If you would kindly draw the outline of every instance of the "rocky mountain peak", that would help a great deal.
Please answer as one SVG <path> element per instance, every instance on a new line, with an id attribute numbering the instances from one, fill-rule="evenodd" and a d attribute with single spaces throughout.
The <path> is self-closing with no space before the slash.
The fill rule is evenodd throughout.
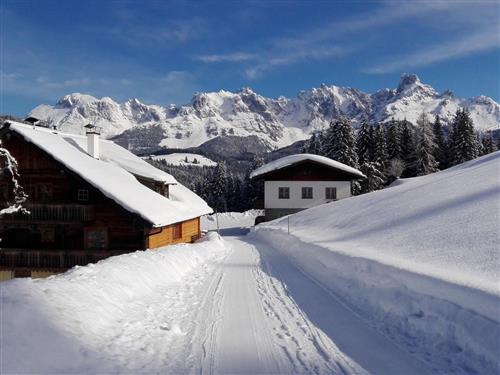
<path id="1" fill-rule="evenodd" d="M 384 122 L 393 118 L 415 122 L 420 114 L 424 111 L 433 116 L 439 114 L 444 124 L 450 123 L 457 108 L 469 108 L 475 125 L 479 129 L 489 129 L 500 125 L 500 106 L 493 99 L 482 96 L 468 99 L 456 98 L 450 91 L 439 95 L 432 87 L 421 82 L 416 74 L 403 74 L 396 89 L 385 89 L 369 94 L 354 88 L 322 84 L 318 87 L 302 91 L 292 98 L 280 97 L 276 99 L 268 98 L 256 93 L 250 87 L 244 87 L 236 92 L 224 91 L 194 94 L 190 103 L 180 106 L 164 106 L 143 104 L 137 99 L 131 99 L 124 103 L 117 103 L 108 98 L 97 99 L 89 95 L 77 93 L 64 96 L 55 106 L 40 105 L 29 114 L 44 120 L 64 131 L 81 133 L 82 125 L 90 121 L 98 122 L 103 128 L 103 135 L 129 137 L 142 151 L 168 147 L 182 148 L 196 146 L 221 135 L 233 135 L 242 137 L 257 136 L 271 147 L 282 147 L 306 138 L 315 130 L 325 128 L 333 119 L 343 116 L 349 117 L 355 126 L 365 117 L 374 122 Z"/>

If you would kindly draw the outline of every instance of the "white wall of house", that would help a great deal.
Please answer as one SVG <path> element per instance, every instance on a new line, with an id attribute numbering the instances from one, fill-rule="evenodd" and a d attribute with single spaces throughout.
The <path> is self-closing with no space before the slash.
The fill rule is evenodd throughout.
<path id="1" fill-rule="evenodd" d="M 351 185 L 350 181 L 265 181 L 264 188 L 264 200 L 265 208 L 307 208 L 329 202 L 325 196 L 325 187 L 335 187 L 337 190 L 337 200 L 349 197 L 351 196 Z M 279 199 L 279 187 L 290 187 L 290 199 Z M 312 199 L 302 199 L 302 187 L 313 187 L 313 195 Z"/>

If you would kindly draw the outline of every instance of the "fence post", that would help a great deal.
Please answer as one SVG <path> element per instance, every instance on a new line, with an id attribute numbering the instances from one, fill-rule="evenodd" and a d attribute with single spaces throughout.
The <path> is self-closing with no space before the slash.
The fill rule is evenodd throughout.
<path id="1" fill-rule="evenodd" d="M 290 215 L 288 215 L 287 218 L 288 233 L 289 235 L 290 233 Z"/>

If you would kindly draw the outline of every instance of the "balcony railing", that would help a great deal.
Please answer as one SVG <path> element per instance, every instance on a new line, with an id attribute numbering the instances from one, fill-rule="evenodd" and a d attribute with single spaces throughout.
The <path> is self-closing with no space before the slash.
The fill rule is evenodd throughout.
<path id="1" fill-rule="evenodd" d="M 55 221 L 59 222 L 78 221 L 90 221 L 94 219 L 94 211 L 92 206 L 76 204 L 33 204 L 31 203 L 24 206 L 29 213 L 17 214 L 11 218 L 33 221 Z"/>
<path id="2" fill-rule="evenodd" d="M 0 267 L 7 268 L 23 268 L 46 269 L 68 269 L 77 265 L 85 265 L 89 263 L 93 263 L 111 256 L 122 254 L 124 252 L 112 252 L 108 251 L 104 252 L 82 251 L 74 250 L 35 250 L 13 249 L 0 249 Z"/>

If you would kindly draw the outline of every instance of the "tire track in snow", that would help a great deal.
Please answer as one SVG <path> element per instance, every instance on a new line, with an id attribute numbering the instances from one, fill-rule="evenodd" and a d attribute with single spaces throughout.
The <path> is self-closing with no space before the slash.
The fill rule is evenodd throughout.
<path id="1" fill-rule="evenodd" d="M 363 369 L 340 351 L 327 336 L 311 324 L 288 293 L 285 286 L 278 280 L 270 275 L 267 264 L 262 264 L 259 252 L 253 245 L 237 238 L 225 238 L 233 248 L 231 255 L 220 266 L 224 281 L 218 294 L 209 292 L 205 300 L 220 307 L 215 315 L 207 314 L 205 318 L 218 322 L 208 334 L 208 341 L 212 343 L 210 349 L 216 343 L 215 353 L 205 353 L 210 360 L 204 363 L 201 373 L 294 373 L 327 374 L 364 373 Z M 210 309 L 202 308 L 202 312 Z"/>

